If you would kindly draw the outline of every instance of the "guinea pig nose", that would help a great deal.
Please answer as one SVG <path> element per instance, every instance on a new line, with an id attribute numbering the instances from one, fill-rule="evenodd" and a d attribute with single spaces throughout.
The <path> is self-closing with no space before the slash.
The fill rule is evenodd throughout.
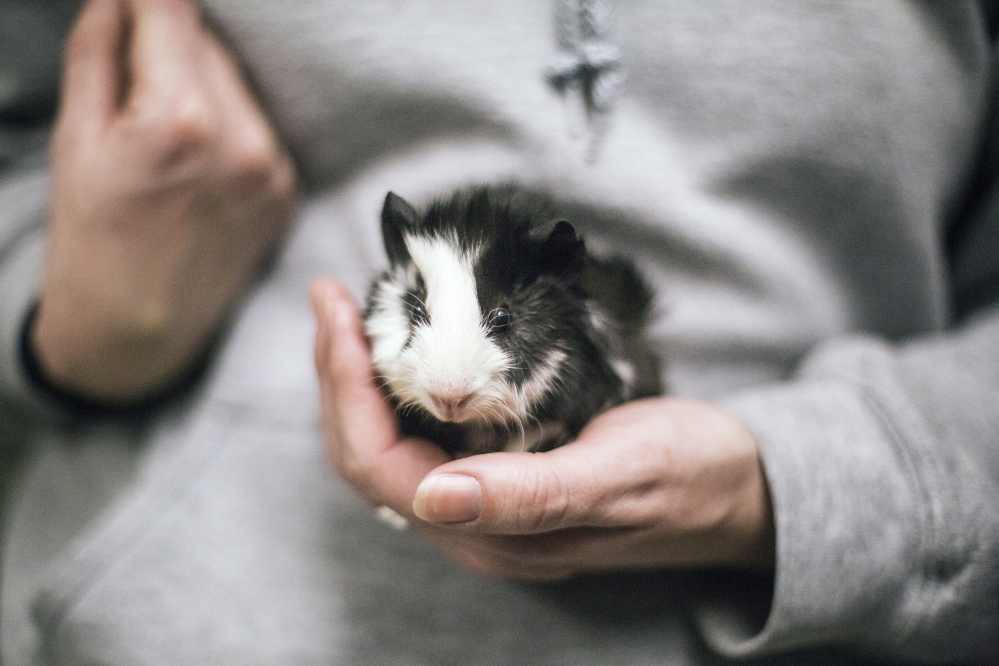
<path id="1" fill-rule="evenodd" d="M 430 396 L 435 406 L 444 414 L 449 418 L 453 417 L 467 406 L 474 395 L 470 393 L 459 393 L 435 394 Z"/>

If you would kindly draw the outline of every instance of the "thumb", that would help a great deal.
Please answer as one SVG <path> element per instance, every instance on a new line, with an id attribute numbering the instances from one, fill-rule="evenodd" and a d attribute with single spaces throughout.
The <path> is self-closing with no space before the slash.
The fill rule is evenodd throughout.
<path id="1" fill-rule="evenodd" d="M 461 525 L 482 532 L 500 534 L 532 534 L 601 523 L 593 510 L 599 503 L 600 489 L 588 479 L 593 479 L 583 442 L 578 442 L 547 453 L 498 453 L 479 455 L 450 462 L 432 471 L 418 486 L 413 504 L 413 512 L 421 519 L 431 523 Z"/>
<path id="2" fill-rule="evenodd" d="M 414 438 L 400 438 L 394 416 L 376 384 L 370 364 L 369 352 L 364 339 L 361 316 L 346 287 L 329 279 L 318 279 L 312 286 L 311 294 L 318 321 L 315 357 L 320 387 L 322 413 L 327 435 L 327 446 L 331 461 L 337 472 L 374 504 L 386 505 L 401 514 L 407 515 L 417 483 L 429 472 L 449 459 L 440 448 L 427 441 Z"/>

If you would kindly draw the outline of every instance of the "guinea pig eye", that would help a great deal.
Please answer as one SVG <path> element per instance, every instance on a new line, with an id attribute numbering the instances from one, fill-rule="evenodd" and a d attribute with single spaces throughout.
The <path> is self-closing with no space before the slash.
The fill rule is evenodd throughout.
<path id="1" fill-rule="evenodd" d="M 414 325 L 426 325 L 429 321 L 429 316 L 422 301 L 414 294 L 410 293 L 406 295 L 406 303 L 409 313 L 411 321 Z"/>
<path id="2" fill-rule="evenodd" d="M 496 309 L 491 313 L 490 326 L 492 332 L 499 335 L 506 334 L 509 330 L 512 324 L 513 317 L 511 312 L 505 307 L 501 307 Z"/>

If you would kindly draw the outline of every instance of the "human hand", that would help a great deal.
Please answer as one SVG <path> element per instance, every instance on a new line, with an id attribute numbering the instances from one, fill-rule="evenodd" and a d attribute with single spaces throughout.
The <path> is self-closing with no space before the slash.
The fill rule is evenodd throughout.
<path id="1" fill-rule="evenodd" d="M 115 404 L 131 404 L 156 394 L 178 379 L 194 364 L 281 235 L 295 204 L 295 175 L 291 162 L 248 89 L 232 57 L 204 25 L 188 0 L 89 0 L 82 12 L 68 42 L 61 105 L 52 144 L 52 194 L 46 267 L 38 311 L 31 334 L 31 345 L 42 371 L 53 385 L 88 399 Z"/>
<path id="2" fill-rule="evenodd" d="M 335 470 L 375 506 L 385 505 L 401 515 L 468 569 L 487 574 L 532 579 L 560 578 L 585 571 L 631 568 L 718 566 L 758 567 L 772 564 L 774 549 L 772 511 L 755 441 L 741 421 L 714 405 L 668 398 L 649 399 L 619 406 L 594 419 L 573 442 L 547 453 L 494 453 L 452 460 L 429 441 L 400 437 L 393 414 L 373 380 L 359 313 L 344 288 L 324 279 L 313 286 L 313 301 L 319 322 L 316 355 L 329 451 Z"/>

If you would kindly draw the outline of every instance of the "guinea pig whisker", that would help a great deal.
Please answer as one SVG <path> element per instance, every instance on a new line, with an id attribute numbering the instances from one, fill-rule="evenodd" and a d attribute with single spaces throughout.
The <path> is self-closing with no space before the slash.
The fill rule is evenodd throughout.
<path id="1" fill-rule="evenodd" d="M 389 390 L 391 379 L 387 376 L 383 374 L 378 374 L 373 377 L 376 384 L 380 390 L 387 391 Z"/>
<path id="2" fill-rule="evenodd" d="M 527 450 L 527 426 L 524 421 L 524 418 L 519 413 L 504 402 L 499 402 L 500 407 L 504 408 L 509 415 L 509 418 L 503 420 L 507 427 L 508 433 L 511 426 L 515 425 L 519 434 L 520 445 L 518 450 Z M 540 423 L 538 419 L 525 410 L 524 414 L 526 418 L 537 422 L 540 428 Z"/>

